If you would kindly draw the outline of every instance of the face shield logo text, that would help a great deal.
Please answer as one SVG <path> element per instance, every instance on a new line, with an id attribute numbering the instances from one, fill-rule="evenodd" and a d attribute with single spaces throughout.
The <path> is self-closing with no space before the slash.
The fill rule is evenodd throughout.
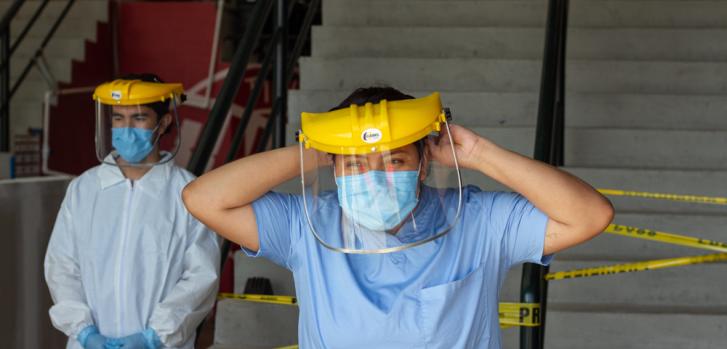
<path id="1" fill-rule="evenodd" d="M 365 130 L 364 130 L 361 135 L 362 140 L 367 143 L 370 144 L 379 142 L 382 138 L 382 134 L 381 130 L 374 128 L 370 128 Z"/>
<path id="2" fill-rule="evenodd" d="M 122 98 L 122 94 L 121 91 L 112 91 L 111 94 L 111 98 L 115 100 L 120 100 Z"/>

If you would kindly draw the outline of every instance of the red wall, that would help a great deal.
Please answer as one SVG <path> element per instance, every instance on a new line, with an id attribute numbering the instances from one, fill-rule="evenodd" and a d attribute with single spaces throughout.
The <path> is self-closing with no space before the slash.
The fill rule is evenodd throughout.
<path id="1" fill-rule="evenodd" d="M 119 75 L 130 73 L 155 73 L 167 82 L 182 82 L 190 99 L 202 99 L 205 93 L 212 45 L 216 12 L 215 4 L 211 2 L 130 2 L 122 2 L 117 10 Z M 93 104 L 89 93 L 85 94 L 60 97 L 57 106 L 52 109 L 49 141 L 51 149 L 49 160 L 49 169 L 68 173 L 78 174 L 98 163 L 94 153 L 93 134 L 94 125 Z M 61 88 L 95 85 L 113 78 L 113 63 L 111 26 L 100 23 L 97 43 L 88 43 L 84 62 L 75 62 L 73 68 L 73 81 Z M 182 138 L 180 150 L 175 162 L 185 167 L 212 106 L 202 109 L 190 106 L 193 102 L 179 109 Z M 217 166 L 223 163 L 231 138 L 257 74 L 257 64 L 251 64 L 240 88 L 231 117 L 222 132 L 223 136 L 219 143 L 210 166 Z M 248 153 L 254 146 L 255 138 L 261 134 L 270 109 L 269 85 L 259 100 L 248 128 L 247 137 L 238 156 Z M 212 98 L 216 95 L 222 83 L 228 65 L 218 61 L 216 67 L 216 79 L 212 91 Z M 167 142 L 175 141 L 173 137 L 165 137 Z"/>
<path id="2" fill-rule="evenodd" d="M 95 154 L 94 133 L 95 126 L 94 107 L 92 100 L 92 92 L 78 94 L 71 94 L 58 97 L 57 102 L 50 110 L 49 131 L 48 141 L 50 150 L 48 161 L 49 169 L 72 174 L 79 174 L 89 168 L 98 164 Z M 72 66 L 72 82 L 67 84 L 60 84 L 59 89 L 64 89 L 97 85 L 101 82 L 112 79 L 113 75 L 113 63 L 111 25 L 101 22 L 97 26 L 97 42 L 85 42 L 85 61 L 73 61 Z"/>

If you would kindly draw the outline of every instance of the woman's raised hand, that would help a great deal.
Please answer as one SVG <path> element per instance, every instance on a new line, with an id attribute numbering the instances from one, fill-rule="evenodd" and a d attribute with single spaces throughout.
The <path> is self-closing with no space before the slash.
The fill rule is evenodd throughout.
<path id="1" fill-rule="evenodd" d="M 453 124 L 449 124 L 449 130 L 459 166 L 472 169 L 476 168 L 481 146 L 489 141 L 486 140 L 467 128 Z M 438 140 L 428 139 L 428 147 L 433 160 L 450 167 L 454 167 L 454 160 L 452 154 L 450 138 L 445 127 L 440 134 Z"/>

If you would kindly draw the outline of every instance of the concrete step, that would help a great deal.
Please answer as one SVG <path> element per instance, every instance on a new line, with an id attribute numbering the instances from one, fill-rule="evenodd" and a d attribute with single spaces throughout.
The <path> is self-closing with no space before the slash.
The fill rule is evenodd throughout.
<path id="1" fill-rule="evenodd" d="M 320 59 L 311 57 L 300 59 L 301 90 L 332 90 L 336 89 L 351 90 L 362 86 L 387 85 L 406 90 L 473 91 L 498 92 L 539 92 L 541 62 L 536 60 L 441 59 L 388 58 L 384 59 L 367 58 Z M 566 87 L 568 91 L 629 94 L 634 93 L 669 94 L 727 94 L 727 63 L 600 61 L 570 60 L 568 64 Z"/>
<path id="2" fill-rule="evenodd" d="M 22 134 L 26 133 L 28 128 L 42 128 L 43 105 L 40 101 L 36 103 L 29 103 L 11 102 L 10 108 L 10 112 L 11 134 Z"/>
<path id="3" fill-rule="evenodd" d="M 84 59 L 85 47 L 85 39 L 81 38 L 55 37 L 48 43 L 44 51 L 44 54 L 48 60 L 59 58 L 75 59 L 80 60 Z M 39 37 L 26 37 L 11 57 L 11 61 L 20 61 L 27 62 L 28 58 L 33 56 L 42 43 L 43 38 Z"/>
<path id="4" fill-rule="evenodd" d="M 47 82 L 41 77 L 39 72 L 35 69 L 30 72 L 27 79 L 22 83 L 10 102 L 12 106 L 25 105 L 37 106 L 43 103 L 45 92 L 51 89 Z"/>
<path id="5" fill-rule="evenodd" d="M 699 195 L 727 197 L 727 188 L 724 184 L 727 180 L 727 171 L 693 171 L 671 170 L 621 169 L 569 168 L 565 169 L 586 181 L 597 188 L 609 188 L 690 195 Z M 609 197 L 619 212 L 654 212 L 674 214 L 704 214 L 724 216 L 725 206 L 688 203 L 669 201 L 619 197 Z"/>
<path id="6" fill-rule="evenodd" d="M 617 309 L 627 313 L 638 312 L 666 312 L 704 314 L 727 313 L 727 295 L 724 291 L 723 283 L 727 275 L 727 263 L 713 263 L 670 268 L 665 269 L 554 281 L 549 282 L 548 301 L 549 306 L 560 308 L 578 309 L 582 311 L 595 311 L 610 308 L 613 312 Z M 611 261 L 561 261 L 557 255 L 549 271 L 554 272 L 633 262 L 629 260 L 617 262 Z M 519 297 L 522 268 L 518 267 L 511 270 L 501 291 L 501 301 L 517 301 Z M 693 255 L 698 255 L 702 252 L 697 251 Z M 674 255 L 679 258 L 685 255 Z"/>
<path id="7" fill-rule="evenodd" d="M 589 167 L 626 168 L 714 169 L 726 170 L 727 164 L 727 132 L 711 131 L 628 130 L 624 129 L 578 129 L 568 128 L 565 134 L 565 166 Z M 474 131 L 502 146 L 522 154 L 530 154 L 534 148 L 535 128 L 474 128 Z"/>
<path id="8" fill-rule="evenodd" d="M 54 56 L 46 54 L 46 61 L 49 69 L 56 80 L 60 82 L 69 82 L 72 78 L 72 64 L 73 58 Z M 26 55 L 20 56 L 20 55 L 13 58 L 11 62 L 11 80 L 15 82 L 32 58 Z M 41 74 L 36 76 L 30 76 L 26 77 L 26 80 L 35 80 L 42 79 Z M 35 95 L 39 93 L 41 96 L 44 91 L 36 91 L 34 92 L 28 91 Z M 30 69 L 38 71 L 38 67 L 34 67 Z M 17 94 L 22 92 L 18 90 Z M 25 81 L 21 87 L 26 83 Z"/>
<path id="9" fill-rule="evenodd" d="M 721 314 L 712 315 L 668 313 L 639 313 L 585 312 L 561 310 L 550 308 L 548 312 L 545 339 L 545 348 L 580 349 L 584 348 L 603 349 L 619 348 L 628 349 L 652 349 L 675 348 L 706 349 L 722 348 L 727 337 L 727 315 Z M 503 330 L 503 348 L 510 349 L 519 348 L 519 332 L 517 328 Z"/>
<path id="10" fill-rule="evenodd" d="M 254 349 L 267 349 L 297 344 L 298 307 L 294 306 L 262 303 L 249 302 L 231 299 L 227 299 L 218 301 L 215 325 L 215 346 L 225 348 Z"/>
<path id="11" fill-rule="evenodd" d="M 566 95 L 566 124 L 571 127 L 650 129 L 709 130 L 727 130 L 727 117 L 724 117 L 727 106 L 727 100 L 721 96 L 624 94 L 604 94 L 571 92 Z M 442 97 L 443 104 L 452 110 L 455 123 L 471 126 L 535 126 L 537 117 L 538 93 L 511 93 L 465 92 L 443 92 Z M 353 90 L 290 90 L 288 103 L 289 119 L 293 128 L 298 126 L 301 112 L 324 112 L 336 105 Z M 427 96 L 431 91 L 405 91 L 416 97 Z"/>
<path id="12" fill-rule="evenodd" d="M 417 26 L 450 27 L 515 26 L 544 27 L 547 10 L 547 2 L 535 0 L 501 1 L 443 1 L 341 0 L 341 1 L 323 1 L 323 25 L 346 26 L 393 26 L 406 27 Z M 617 0 L 604 1 L 578 0 L 571 2 L 568 23 L 571 28 L 588 27 L 597 27 L 680 28 L 727 28 L 727 3 L 720 1 L 653 1 L 643 0 L 639 1 Z"/>
<path id="13" fill-rule="evenodd" d="M 90 40 L 95 40 L 96 34 L 96 27 L 99 22 L 107 21 L 105 17 L 96 19 L 88 16 L 72 16 L 70 12 L 67 18 L 61 23 L 54 35 L 54 38 L 82 38 Z M 58 14 L 51 17 L 40 16 L 28 33 L 26 38 L 35 37 L 44 38 L 51 28 L 55 21 Z M 11 22 L 11 35 L 14 41 L 26 26 L 30 19 L 18 17 Z"/>
<path id="14" fill-rule="evenodd" d="M 37 68 L 38 67 L 32 67 L 30 71 L 19 87 L 10 104 L 21 103 L 35 103 L 33 104 L 41 103 L 43 100 L 44 93 L 50 89 L 50 87 Z M 64 82 L 62 74 L 56 77 L 56 80 Z M 11 80 L 11 87 L 15 82 L 15 80 Z"/>
<path id="15" fill-rule="evenodd" d="M 320 58 L 369 57 L 454 58 L 521 59 L 540 59 L 543 53 L 544 33 L 543 28 L 493 27 L 465 28 L 407 27 L 403 28 L 389 27 L 321 26 L 312 28 L 313 56 Z M 715 45 L 714 42 L 727 42 L 727 29 L 596 29 L 574 28 L 568 31 L 567 55 L 569 59 L 690 61 L 727 61 L 727 45 Z"/>
<path id="16" fill-rule="evenodd" d="M 690 195 L 698 195 L 727 197 L 727 188 L 724 184 L 727 180 L 727 171 L 699 171 L 656 169 L 655 170 L 641 169 L 591 168 L 566 167 L 565 170 L 584 180 L 596 188 L 603 188 Z M 646 214 L 724 216 L 726 209 L 724 205 L 713 205 L 657 200 L 611 196 L 609 198 L 614 205 L 619 215 L 623 213 Z M 484 190 L 510 190 L 500 184 L 478 172 L 462 170 L 463 183 L 476 185 Z M 689 229 L 683 229 L 684 233 L 699 235 L 700 231 Z M 679 233 L 681 229 L 674 229 L 673 233 Z M 629 220 L 624 222 L 637 222 Z"/>
<path id="17" fill-rule="evenodd" d="M 593 260 L 613 262 L 661 259 L 704 254 L 716 252 L 638 239 L 603 233 L 592 240 L 558 254 L 558 261 L 586 261 Z M 624 225 L 695 237 L 714 241 L 727 242 L 727 215 L 642 213 L 626 213 L 618 212 L 613 223 Z M 723 212 L 727 212 L 727 208 L 724 208 Z"/>

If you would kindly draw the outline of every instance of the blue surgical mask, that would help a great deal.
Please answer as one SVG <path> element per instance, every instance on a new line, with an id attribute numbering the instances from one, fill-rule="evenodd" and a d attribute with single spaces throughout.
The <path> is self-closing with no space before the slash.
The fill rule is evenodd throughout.
<path id="1" fill-rule="evenodd" d="M 371 230 L 378 231 L 389 230 L 397 226 L 417 205 L 417 188 L 419 171 L 369 171 L 363 174 L 337 177 L 336 181 L 338 188 L 339 203 L 346 216 L 358 224 Z"/>
<path id="2" fill-rule="evenodd" d="M 123 159 L 132 164 L 138 163 L 147 157 L 153 149 L 152 138 L 154 130 L 139 128 L 112 128 L 112 145 Z"/>

